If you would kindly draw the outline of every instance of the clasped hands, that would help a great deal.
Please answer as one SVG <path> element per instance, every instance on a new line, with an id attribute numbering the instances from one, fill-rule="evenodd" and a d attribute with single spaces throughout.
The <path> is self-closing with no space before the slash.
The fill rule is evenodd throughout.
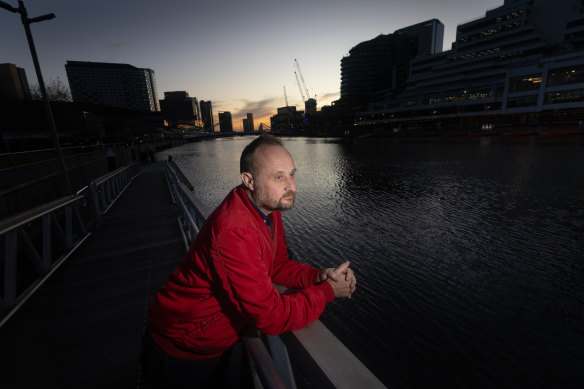
<path id="1" fill-rule="evenodd" d="M 356 279 L 353 270 L 349 268 L 350 261 L 346 261 L 336 268 L 321 269 L 317 276 L 317 281 L 318 283 L 326 281 L 330 283 L 334 292 L 335 298 L 342 297 L 351 298 L 352 293 L 356 290 Z"/>

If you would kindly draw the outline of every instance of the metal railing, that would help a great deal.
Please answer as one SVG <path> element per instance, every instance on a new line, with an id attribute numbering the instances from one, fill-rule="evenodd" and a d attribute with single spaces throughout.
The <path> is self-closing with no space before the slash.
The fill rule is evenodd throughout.
<path id="1" fill-rule="evenodd" d="M 106 213 L 116 200 L 123 192 L 128 185 L 137 175 L 138 164 L 133 163 L 127 166 L 119 168 L 106 175 L 99 178 L 91 182 L 87 188 L 83 188 L 78 194 L 84 193 L 88 189 L 93 201 L 96 219 L 100 218 L 105 213 Z"/>
<path id="2" fill-rule="evenodd" d="M 2 294 L 0 302 L 4 315 L 0 315 L 0 328 L 12 315 L 69 256 L 90 234 L 88 229 L 93 220 L 87 220 L 83 215 L 82 207 L 87 206 L 85 196 L 65 197 L 4 220 L 0 222 L 0 246 L 5 255 L 2 263 L 4 272 Z"/>
<path id="3" fill-rule="evenodd" d="M 200 211 L 201 207 L 193 194 L 193 187 L 186 179 L 178 167 L 172 162 L 168 162 L 165 169 L 167 181 L 173 201 L 179 205 L 182 214 L 178 218 L 185 247 L 187 251 L 191 242 L 194 240 L 207 217 Z"/>
<path id="4" fill-rule="evenodd" d="M 374 389 L 386 387 L 349 351 L 318 319 L 305 328 L 278 336 L 264 335 L 255 327 L 247 329 L 242 339 L 254 364 L 254 370 L 261 384 L 255 386 L 270 389 L 296 389 L 296 387 L 291 361 L 300 369 L 307 380 L 311 382 L 311 387 L 326 388 L 363 388 Z M 179 204 L 181 211 L 179 222 L 186 250 L 195 238 L 206 218 L 192 192 L 193 188 L 177 166 L 171 160 L 166 167 L 166 176 L 173 201 Z M 277 286 L 281 292 L 282 287 Z"/>
<path id="5" fill-rule="evenodd" d="M 91 234 L 90 230 L 95 224 L 99 217 L 105 213 L 122 193 L 134 177 L 137 165 L 133 164 L 114 171 L 93 181 L 73 196 L 67 196 L 0 221 L 0 250 L 3 254 L 0 260 L 0 267 L 3 271 L 2 284 L 0 299 L 0 327 L 2 327 L 6 322 L 24 303 L 69 257 Z"/>

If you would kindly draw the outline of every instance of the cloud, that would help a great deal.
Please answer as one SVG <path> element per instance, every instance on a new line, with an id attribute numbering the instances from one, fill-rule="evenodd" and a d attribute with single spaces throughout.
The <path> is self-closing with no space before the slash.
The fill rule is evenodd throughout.
<path id="1" fill-rule="evenodd" d="M 333 101 L 338 100 L 340 96 L 340 92 L 331 92 L 329 93 L 325 93 L 324 95 L 320 96 L 318 96 L 318 100 L 323 103 L 318 105 L 320 106 L 324 105 L 322 104 L 329 104 Z"/>
<path id="2" fill-rule="evenodd" d="M 269 124 L 269 118 L 277 113 L 277 108 L 284 105 L 281 97 L 271 97 L 259 100 L 249 100 L 241 99 L 233 101 L 213 101 L 214 110 L 218 112 L 223 110 L 231 112 L 231 114 L 234 126 L 237 129 L 241 127 L 241 119 L 246 117 L 247 113 L 253 113 L 254 121 L 256 128 L 261 121 Z"/>
<path id="3" fill-rule="evenodd" d="M 256 101 L 244 100 L 240 100 L 243 105 L 241 108 L 235 108 L 234 115 L 238 115 L 245 116 L 248 112 L 255 113 L 261 116 L 271 115 L 270 114 L 274 113 L 277 109 L 279 103 L 281 106 L 281 98 L 268 98 Z"/>

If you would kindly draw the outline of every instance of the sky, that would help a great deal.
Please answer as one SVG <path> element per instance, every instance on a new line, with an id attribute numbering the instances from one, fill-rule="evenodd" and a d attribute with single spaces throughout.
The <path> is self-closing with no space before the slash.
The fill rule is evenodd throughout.
<path id="1" fill-rule="evenodd" d="M 485 11 L 503 5 L 504 0 L 303 0 L 290 1 L 268 0 L 165 0 L 23 0 L 31 18 L 54 12 L 56 19 L 30 24 L 45 83 L 58 79 L 68 86 L 65 67 L 66 60 L 122 63 L 155 70 L 158 98 L 162 100 L 165 91 L 187 91 L 191 97 L 212 101 L 216 123 L 218 111 L 231 111 L 235 131 L 242 129 L 242 119 L 248 112 L 253 113 L 256 128 L 262 122 L 269 125 L 269 117 L 275 114 L 278 107 L 285 106 L 284 86 L 289 105 L 305 110 L 294 73 L 294 59 L 298 61 L 310 94 L 317 99 L 318 109 L 340 97 L 340 61 L 359 43 L 432 18 L 437 18 L 445 25 L 444 50 L 448 50 L 455 39 L 457 25 L 485 16 Z M 12 63 L 25 69 L 30 84 L 38 84 L 20 15 L 0 8 L 0 63 Z M 14 7 L 18 6 L 17 0 L 2 0 Z"/>

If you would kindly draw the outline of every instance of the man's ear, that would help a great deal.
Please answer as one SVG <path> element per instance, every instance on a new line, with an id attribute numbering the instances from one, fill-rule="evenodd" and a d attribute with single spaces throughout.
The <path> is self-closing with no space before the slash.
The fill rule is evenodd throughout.
<path id="1" fill-rule="evenodd" d="M 254 189 L 254 182 L 252 174 L 249 172 L 242 172 L 241 175 L 242 181 L 244 185 L 248 190 L 253 191 Z"/>

